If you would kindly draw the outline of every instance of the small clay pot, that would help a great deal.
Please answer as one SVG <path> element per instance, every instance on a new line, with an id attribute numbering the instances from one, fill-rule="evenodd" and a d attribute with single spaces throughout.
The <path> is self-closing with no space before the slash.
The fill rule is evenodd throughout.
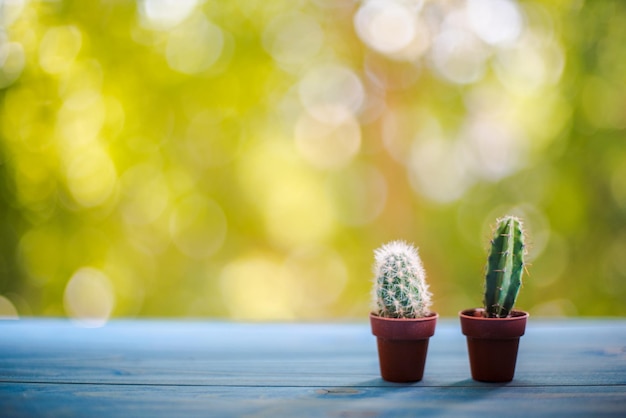
<path id="1" fill-rule="evenodd" d="M 510 316 L 505 318 L 487 318 L 483 316 L 484 309 L 470 309 L 459 312 L 462 332 L 467 338 L 467 344 L 472 378 L 477 381 L 492 382 L 510 382 L 514 377 L 519 342 L 519 338 L 524 334 L 527 320 L 529 314 L 523 311 L 513 310 Z"/>
<path id="2" fill-rule="evenodd" d="M 370 313 L 370 321 L 373 335 L 377 336 L 377 342 L 380 370 L 382 378 L 387 381 L 400 383 L 420 381 L 423 377 L 424 369 L 428 346 L 429 338 L 434 335 L 438 313 L 432 313 L 428 316 L 423 318 L 386 318 Z"/>

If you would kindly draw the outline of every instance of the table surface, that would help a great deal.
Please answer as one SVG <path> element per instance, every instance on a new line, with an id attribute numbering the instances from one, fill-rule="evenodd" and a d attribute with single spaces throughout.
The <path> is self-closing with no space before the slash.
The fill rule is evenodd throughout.
<path id="1" fill-rule="evenodd" d="M 334 417 L 415 416 L 564 416 L 571 417 L 626 416 L 626 319 L 582 319 L 542 320 L 531 317 L 520 345 L 515 379 L 506 385 L 475 382 L 470 378 L 465 339 L 456 318 L 440 319 L 430 344 L 424 378 L 421 382 L 406 384 L 387 383 L 380 378 L 375 340 L 367 323 L 241 323 L 194 320 L 115 320 L 100 328 L 81 328 L 64 319 L 24 319 L 16 321 L 0 321 L 0 416 L 86 416 L 93 417 L 226 416 L 277 417 L 329 416 Z"/>

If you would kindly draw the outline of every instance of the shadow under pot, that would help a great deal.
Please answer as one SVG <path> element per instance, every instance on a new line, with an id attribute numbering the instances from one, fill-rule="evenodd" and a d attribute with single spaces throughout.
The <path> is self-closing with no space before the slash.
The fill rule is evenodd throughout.
<path id="1" fill-rule="evenodd" d="M 484 309 L 469 309 L 459 312 L 462 332 L 467 338 L 467 343 L 471 374 L 474 380 L 486 382 L 510 382 L 514 377 L 520 337 L 524 334 L 529 313 L 523 311 L 513 310 L 510 316 L 505 318 L 487 318 L 483 316 Z"/>
<path id="2" fill-rule="evenodd" d="M 398 383 L 422 381 L 428 348 L 429 338 L 434 335 L 438 314 L 434 313 L 422 318 L 386 318 L 370 313 L 370 321 L 373 335 L 377 336 L 377 344 L 381 376 L 384 380 Z"/>

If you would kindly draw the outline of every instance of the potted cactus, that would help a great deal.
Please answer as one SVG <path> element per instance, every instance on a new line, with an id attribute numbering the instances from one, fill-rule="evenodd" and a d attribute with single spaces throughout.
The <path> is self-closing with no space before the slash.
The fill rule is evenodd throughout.
<path id="1" fill-rule="evenodd" d="M 524 269 L 525 239 L 522 221 L 515 216 L 506 216 L 497 220 L 486 268 L 483 308 L 467 309 L 459 313 L 462 331 L 466 335 L 471 373 L 473 380 L 492 382 L 507 382 L 513 380 L 520 337 L 524 334 L 528 313 L 513 309 L 521 284 L 522 273 Z"/>
<path id="2" fill-rule="evenodd" d="M 392 241 L 375 250 L 374 281 L 372 292 L 373 310 L 370 314 L 372 333 L 376 336 L 381 376 L 385 380 L 393 382 L 410 382 L 422 380 L 429 339 L 434 333 L 438 314 L 430 311 L 431 297 L 425 278 L 425 271 L 416 248 L 402 241 Z"/>

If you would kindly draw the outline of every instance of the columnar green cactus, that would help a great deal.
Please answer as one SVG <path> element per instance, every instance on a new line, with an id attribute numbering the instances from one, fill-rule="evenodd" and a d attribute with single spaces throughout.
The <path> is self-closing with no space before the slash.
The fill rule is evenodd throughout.
<path id="1" fill-rule="evenodd" d="M 428 286 L 425 280 L 425 271 L 416 248 L 402 241 L 393 241 L 382 246 L 374 252 L 375 256 L 374 272 L 375 276 L 372 292 L 373 309 L 375 313 L 382 317 L 397 318 L 420 318 L 430 315 L 431 294 L 428 290 Z"/>
<path id="2" fill-rule="evenodd" d="M 513 308 L 521 285 L 521 279 L 524 268 L 524 260 L 525 250 L 523 226 L 521 220 L 513 216 L 505 216 L 497 221 L 486 268 L 484 301 L 485 317 L 500 318 L 507 317 Z"/>

